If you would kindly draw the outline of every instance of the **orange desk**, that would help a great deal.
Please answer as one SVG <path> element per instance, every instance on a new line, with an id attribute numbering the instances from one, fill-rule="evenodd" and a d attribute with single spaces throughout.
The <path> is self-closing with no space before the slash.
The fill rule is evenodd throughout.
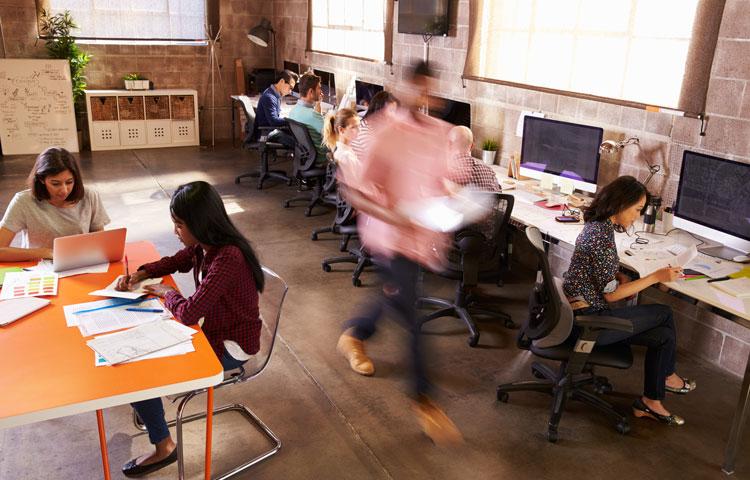
<path id="1" fill-rule="evenodd" d="M 203 333 L 199 331 L 192 339 L 196 351 L 185 355 L 143 361 L 113 366 L 94 366 L 94 351 L 88 347 L 78 328 L 66 326 L 62 306 L 72 304 L 83 303 L 103 299 L 87 294 L 109 284 L 125 271 L 124 262 L 111 263 L 108 273 L 79 275 L 60 279 L 57 297 L 47 297 L 52 301 L 50 305 L 5 327 L 0 327 L 0 364 L 7 367 L 0 369 L 0 383 L 2 390 L 0 397 L 0 429 L 96 410 L 105 479 L 110 477 L 101 409 L 141 400 L 208 387 L 206 454 L 206 480 L 210 475 L 211 419 L 214 386 L 223 380 L 223 369 Z M 149 242 L 136 242 L 125 245 L 130 266 L 134 269 L 143 264 L 160 258 L 153 244 Z M 35 262 L 0 264 L 0 268 L 7 266 L 33 266 Z M 171 277 L 165 277 L 165 283 L 175 286 Z"/>

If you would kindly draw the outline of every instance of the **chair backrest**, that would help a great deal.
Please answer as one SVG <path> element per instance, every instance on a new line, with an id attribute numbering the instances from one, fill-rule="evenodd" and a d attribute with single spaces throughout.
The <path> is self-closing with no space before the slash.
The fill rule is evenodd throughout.
<path id="1" fill-rule="evenodd" d="M 528 348 L 521 342 L 524 336 L 533 342 L 544 338 L 554 331 L 561 317 L 562 300 L 567 301 L 566 297 L 562 297 L 554 281 L 540 231 L 535 227 L 526 227 L 526 235 L 537 256 L 541 275 L 541 281 L 535 284 L 530 296 L 529 315 L 521 328 L 518 338 L 520 347 Z"/>
<path id="2" fill-rule="evenodd" d="M 245 134 L 245 138 L 242 143 L 241 148 L 244 149 L 254 149 L 258 146 L 251 145 L 253 142 L 252 137 L 254 132 L 255 120 L 255 111 L 252 106 L 250 98 L 245 95 L 239 96 L 239 101 L 246 121 L 244 129 Z"/>
<path id="3" fill-rule="evenodd" d="M 296 142 L 293 165 L 294 169 L 294 175 L 296 176 L 297 172 L 307 170 L 313 167 L 316 159 L 317 152 L 309 131 L 306 125 L 288 118 L 286 120 L 289 126 L 291 132 L 294 137 Z"/>
<path id="4" fill-rule="evenodd" d="M 283 279 L 267 267 L 262 267 L 264 274 L 265 284 L 263 293 L 259 295 L 259 312 L 262 323 L 260 335 L 260 350 L 247 361 L 243 366 L 245 373 L 242 378 L 238 379 L 235 383 L 246 381 L 259 375 L 267 366 L 271 356 L 275 342 L 283 304 L 289 287 Z"/>

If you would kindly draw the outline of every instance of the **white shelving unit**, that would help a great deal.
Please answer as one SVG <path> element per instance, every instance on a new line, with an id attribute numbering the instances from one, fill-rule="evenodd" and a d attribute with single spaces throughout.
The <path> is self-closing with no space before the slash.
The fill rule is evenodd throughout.
<path id="1" fill-rule="evenodd" d="M 86 90 L 85 94 L 92 151 L 140 148 L 151 148 L 192 145 L 199 145 L 199 131 L 197 91 L 189 89 L 178 89 L 174 90 L 142 90 L 138 91 L 120 90 Z"/>

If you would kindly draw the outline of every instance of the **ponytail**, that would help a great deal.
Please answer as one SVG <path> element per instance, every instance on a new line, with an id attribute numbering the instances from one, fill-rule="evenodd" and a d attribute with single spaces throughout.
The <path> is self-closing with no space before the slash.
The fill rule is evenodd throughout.
<path id="1" fill-rule="evenodd" d="M 337 139 L 338 141 L 338 133 L 335 127 L 335 121 L 336 119 L 333 113 L 329 113 L 326 117 L 324 121 L 324 126 L 322 132 L 323 142 L 331 151 L 335 150 Z"/>

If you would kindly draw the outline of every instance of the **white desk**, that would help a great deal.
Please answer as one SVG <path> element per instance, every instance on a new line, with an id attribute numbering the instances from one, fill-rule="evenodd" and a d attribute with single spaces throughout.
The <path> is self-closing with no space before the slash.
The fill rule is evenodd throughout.
<path id="1" fill-rule="evenodd" d="M 741 300 L 719 291 L 707 283 L 707 279 L 669 282 L 663 284 L 672 290 L 734 315 L 736 323 L 750 329 L 750 299 Z M 550 210 L 533 205 L 520 196 L 514 204 L 511 219 L 524 225 L 537 227 L 542 233 L 573 246 L 583 227 L 583 222 L 576 224 L 556 222 L 554 217 L 561 214 L 559 210 Z M 726 449 L 722 470 L 729 474 L 733 473 L 741 437 L 750 408 L 750 355 L 749 355 Z M 639 236 L 649 239 L 650 248 L 665 248 L 675 243 L 687 245 L 699 243 L 692 235 L 675 232 L 668 236 L 639 232 Z M 515 196 L 516 189 L 523 189 L 525 185 L 539 183 L 535 180 L 519 181 L 508 178 L 500 166 L 492 165 L 504 192 Z M 635 243 L 635 237 L 629 237 L 624 233 L 616 233 L 616 239 L 620 261 L 625 267 L 632 268 L 627 262 L 628 257 L 623 250 L 630 249 L 634 251 L 638 248 L 630 248 L 630 243 Z M 514 181 L 515 190 L 505 190 L 505 181 Z M 740 265 L 722 259 L 721 264 Z M 709 245 L 717 243 L 708 239 L 701 239 Z M 659 233 L 659 223 L 655 231 Z"/>

